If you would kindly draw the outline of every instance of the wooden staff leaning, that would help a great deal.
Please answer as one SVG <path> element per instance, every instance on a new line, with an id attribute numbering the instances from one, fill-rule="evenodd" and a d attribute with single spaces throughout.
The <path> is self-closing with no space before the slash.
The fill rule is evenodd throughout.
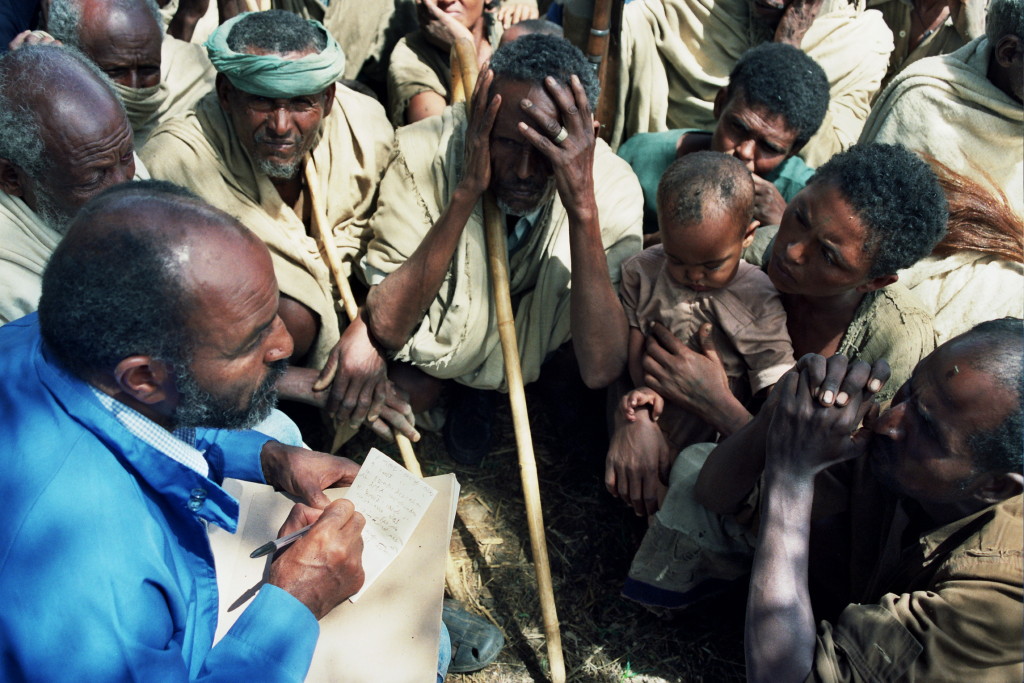
<path id="1" fill-rule="evenodd" d="M 490 191 L 483 196 L 487 253 L 500 340 L 516 441 L 532 551 L 544 626 L 551 678 L 554 683 L 564 683 L 566 675 L 558 620 L 551 577 L 537 471 L 523 382 L 510 293 L 506 233 L 503 218 Z M 452 54 L 453 93 L 460 93 L 468 105 L 476 84 L 478 67 L 475 47 L 469 39 L 459 38 L 454 42 Z M 471 109 L 467 105 L 467 118 Z"/>
<path id="2" fill-rule="evenodd" d="M 607 143 L 611 138 L 617 106 L 619 79 L 621 26 L 623 6 L 623 0 L 596 0 L 586 52 L 587 59 L 595 66 L 600 84 L 600 93 L 596 110 L 593 115 L 600 124 L 599 134 Z"/>
<path id="3" fill-rule="evenodd" d="M 320 241 L 331 274 L 338 288 L 344 310 L 350 322 L 355 320 L 358 313 L 358 307 L 337 253 L 332 231 L 326 223 L 325 215 L 318 196 L 319 188 L 318 176 L 311 160 L 307 159 L 304 165 L 306 182 L 311 206 L 311 221 L 314 237 Z M 394 429 L 393 434 L 406 468 L 418 477 L 422 478 L 423 474 L 409 438 Z"/>

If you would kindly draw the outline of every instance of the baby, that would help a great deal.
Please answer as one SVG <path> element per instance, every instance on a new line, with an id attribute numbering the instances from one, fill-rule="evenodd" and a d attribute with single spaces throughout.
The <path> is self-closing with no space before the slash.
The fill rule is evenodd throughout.
<path id="1" fill-rule="evenodd" d="M 623 263 L 620 293 L 630 326 L 629 347 L 629 372 L 635 388 L 623 397 L 620 408 L 631 422 L 640 406 L 649 406 L 674 454 L 689 444 L 715 440 L 715 429 L 680 406 L 665 403 L 662 397 L 644 384 L 642 365 L 645 349 L 645 335 L 655 321 L 662 324 L 681 340 L 699 352 L 698 332 L 709 323 L 711 339 L 723 363 L 732 393 L 744 402 L 772 385 L 795 364 L 785 316 L 778 294 L 765 273 L 740 258 L 743 248 L 752 242 L 758 222 L 753 220 L 754 184 L 749 171 L 737 158 L 717 152 L 696 152 L 674 161 L 662 176 L 657 192 L 658 221 L 663 243 L 647 249 Z"/>

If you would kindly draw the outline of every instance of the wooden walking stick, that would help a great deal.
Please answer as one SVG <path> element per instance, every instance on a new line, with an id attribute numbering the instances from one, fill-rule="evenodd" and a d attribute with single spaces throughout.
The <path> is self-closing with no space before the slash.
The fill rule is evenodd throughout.
<path id="1" fill-rule="evenodd" d="M 554 683 L 564 683 L 566 675 L 558 620 L 552 584 L 535 457 L 526 403 L 509 286 L 507 240 L 503 218 L 489 190 L 483 197 L 487 252 L 511 409 L 536 577 L 541 605 L 551 677 Z M 475 48 L 467 39 L 457 39 L 454 46 L 461 73 L 462 91 L 471 95 L 475 87 L 478 71 Z"/>
<path id="2" fill-rule="evenodd" d="M 311 206 L 311 220 L 314 234 L 320 241 L 325 253 L 328 267 L 338 287 L 344 309 L 350 321 L 354 321 L 358 313 L 358 308 L 348 280 L 345 276 L 336 249 L 332 233 L 324 218 L 318 195 L 318 176 L 310 158 L 305 163 L 305 174 Z M 423 475 L 409 438 L 396 430 L 392 431 L 406 468 L 421 479 Z"/>
<path id="3" fill-rule="evenodd" d="M 614 126 L 614 118 L 617 108 L 620 53 L 621 22 L 623 2 L 619 0 L 596 0 L 593 13 L 592 24 L 586 50 L 588 60 L 595 64 L 600 85 L 600 93 L 594 118 L 600 123 L 599 134 L 606 142 L 610 140 Z"/>

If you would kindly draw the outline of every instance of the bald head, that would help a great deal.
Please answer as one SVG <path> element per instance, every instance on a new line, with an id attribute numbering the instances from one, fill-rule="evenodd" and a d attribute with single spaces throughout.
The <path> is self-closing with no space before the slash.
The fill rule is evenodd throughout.
<path id="1" fill-rule="evenodd" d="M 125 357 L 141 353 L 172 362 L 186 363 L 195 340 L 190 338 L 190 312 L 197 296 L 191 283 L 197 253 L 225 254 L 225 246 L 240 245 L 265 249 L 254 236 L 230 216 L 214 208 L 180 187 L 158 181 L 142 181 L 111 188 L 83 207 L 52 256 L 44 275 L 39 310 L 40 327 L 47 345 L 64 365 L 84 379 L 112 368 Z"/>
<path id="2" fill-rule="evenodd" d="M 37 176 L 45 170 L 46 163 L 40 132 L 41 128 L 58 127 L 67 122 L 59 115 L 64 111 L 71 117 L 98 105 L 103 109 L 119 109 L 120 105 L 112 88 L 98 69 L 76 49 L 53 45 L 26 45 L 0 58 L 0 127 L 5 132 L 0 138 L 0 156 L 9 160 Z M 81 106 L 76 106 L 74 101 L 81 96 Z M 53 83 L 61 83 L 61 89 L 54 88 Z M 61 120 L 52 120 L 55 113 Z"/>
<path id="3" fill-rule="evenodd" d="M 5 133 L 0 138 L 0 190 L 21 199 L 56 231 L 63 232 L 71 218 L 81 205 L 107 187 L 134 178 L 133 134 L 125 111 L 106 77 L 74 48 L 51 45 L 28 45 L 6 55 L 0 61 L 0 129 Z"/>
<path id="4" fill-rule="evenodd" d="M 989 376 L 991 383 L 990 399 L 994 411 L 998 394 L 1002 393 L 1011 399 L 1007 402 L 1011 407 L 996 428 L 973 434 L 969 438 L 970 450 L 980 471 L 1019 471 L 1023 465 L 1021 444 L 1024 440 L 1024 321 L 1014 318 L 1005 318 L 979 324 L 967 332 L 947 342 L 945 346 L 963 355 L 966 364 Z"/>
<path id="5" fill-rule="evenodd" d="M 53 0 L 50 8 L 47 26 L 50 33 L 66 44 L 77 47 L 114 81 L 126 87 L 139 89 L 157 86 L 160 82 L 161 46 L 163 36 L 162 25 L 157 6 L 153 0 Z"/>

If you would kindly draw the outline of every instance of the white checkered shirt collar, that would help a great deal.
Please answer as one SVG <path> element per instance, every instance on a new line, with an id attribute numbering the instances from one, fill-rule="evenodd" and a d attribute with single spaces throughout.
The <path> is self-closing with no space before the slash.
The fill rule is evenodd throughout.
<path id="1" fill-rule="evenodd" d="M 205 478 L 209 478 L 209 465 L 203 457 L 203 453 L 195 448 L 196 434 L 194 428 L 184 428 L 170 432 L 140 413 L 94 387 L 90 387 L 98 401 L 106 409 L 134 435 L 164 455 L 196 472 Z"/>

